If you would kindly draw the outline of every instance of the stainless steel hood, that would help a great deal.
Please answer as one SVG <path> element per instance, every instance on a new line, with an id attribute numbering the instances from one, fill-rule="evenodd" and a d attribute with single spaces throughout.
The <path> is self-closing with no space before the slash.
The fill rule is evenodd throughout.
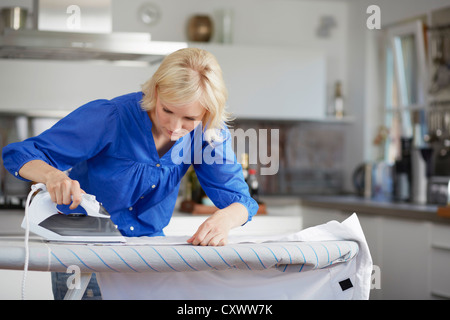
<path id="1" fill-rule="evenodd" d="M 151 64 L 160 62 L 163 57 L 179 49 L 187 47 L 187 43 L 181 42 L 151 41 L 151 36 L 147 33 L 78 33 L 51 31 L 29 30 L 25 29 L 19 30 L 5 29 L 0 37 L 0 58 L 21 59 L 40 59 L 63 60 L 97 60 L 116 61 L 121 60 L 144 61 Z"/>
<path id="2" fill-rule="evenodd" d="M 63 60 L 97 60 L 116 61 L 121 60 L 144 61 L 150 63 L 157 63 L 165 56 L 176 50 L 187 47 L 187 43 L 179 42 L 151 41 L 151 33 L 112 33 L 112 0 L 33 0 L 33 19 L 27 22 L 33 22 L 33 26 L 27 28 L 25 23 L 18 30 L 7 24 L 0 34 L 0 58 L 7 59 L 40 59 Z M 5 10 L 11 10 L 11 8 L 1 8 Z M 15 14 L 12 18 L 18 18 Z"/>

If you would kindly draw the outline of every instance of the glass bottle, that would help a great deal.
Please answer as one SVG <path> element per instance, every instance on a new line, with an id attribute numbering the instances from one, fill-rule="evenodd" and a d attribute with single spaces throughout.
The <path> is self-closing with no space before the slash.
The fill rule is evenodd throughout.
<path id="1" fill-rule="evenodd" d="M 337 81 L 335 85 L 334 102 L 334 109 L 335 117 L 339 119 L 342 119 L 344 115 L 344 101 L 342 93 L 342 85 L 340 81 Z"/>
<path id="2" fill-rule="evenodd" d="M 258 202 L 259 202 L 259 197 L 258 193 L 259 189 L 259 183 L 256 176 L 256 170 L 254 169 L 249 169 L 248 172 L 249 174 L 247 183 L 248 183 L 249 188 L 250 196 Z"/>

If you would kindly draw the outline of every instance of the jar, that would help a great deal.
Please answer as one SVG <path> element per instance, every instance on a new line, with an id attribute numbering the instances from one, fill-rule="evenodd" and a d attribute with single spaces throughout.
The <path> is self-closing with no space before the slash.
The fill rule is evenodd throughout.
<path id="1" fill-rule="evenodd" d="M 189 19 L 188 24 L 188 37 L 189 41 L 202 42 L 208 42 L 211 38 L 213 31 L 213 23 L 210 17 L 206 15 L 195 15 Z"/>

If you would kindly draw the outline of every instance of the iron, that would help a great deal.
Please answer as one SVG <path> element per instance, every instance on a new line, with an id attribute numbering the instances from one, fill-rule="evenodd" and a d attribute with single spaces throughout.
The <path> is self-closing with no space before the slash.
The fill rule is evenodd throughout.
<path id="1" fill-rule="evenodd" d="M 67 211 L 68 206 L 58 206 L 52 201 L 49 193 L 44 184 L 40 183 L 32 186 L 30 194 L 34 192 L 34 197 L 29 200 L 25 209 L 25 217 L 20 227 L 42 237 L 47 241 L 70 242 L 111 243 L 126 242 L 126 240 L 121 234 L 110 218 L 109 214 L 103 206 L 96 200 L 95 196 L 88 194 L 83 194 L 80 206 L 69 213 L 61 213 Z"/>

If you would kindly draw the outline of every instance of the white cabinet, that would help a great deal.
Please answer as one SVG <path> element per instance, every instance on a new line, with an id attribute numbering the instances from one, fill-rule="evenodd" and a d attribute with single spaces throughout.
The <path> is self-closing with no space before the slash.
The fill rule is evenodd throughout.
<path id="1" fill-rule="evenodd" d="M 300 47 L 251 46 L 191 43 L 189 47 L 199 47 L 207 50 L 214 54 L 222 68 L 225 82 L 229 92 L 228 108 L 238 118 L 266 119 L 311 120 L 325 119 L 326 91 L 326 58 L 324 52 Z"/>
<path id="2" fill-rule="evenodd" d="M 222 68 L 229 93 L 228 107 L 236 117 L 257 119 L 320 120 L 325 117 L 326 91 L 326 58 L 324 52 L 307 48 L 291 47 L 245 46 L 195 43 L 190 45 L 203 48 L 213 53 L 217 58 Z M 0 105 L 0 109 L 28 110 L 32 105 L 34 109 L 53 110 L 71 110 L 89 101 L 101 98 L 109 99 L 126 93 L 140 90 L 140 85 L 149 79 L 159 65 L 135 66 L 99 63 L 80 63 L 76 61 L 38 61 L 10 60 L 0 59 L 0 68 L 8 77 L 0 80 L 0 87 L 4 88 Z M 31 88 L 26 95 L 21 95 L 22 88 Z M 36 89 L 35 83 L 39 83 L 39 89 Z M 46 81 L 41 81 L 44 74 Z"/>
<path id="3" fill-rule="evenodd" d="M 26 280 L 25 293 L 25 298 L 28 300 L 54 300 L 51 279 L 51 272 L 28 271 Z M 18 300 L 22 298 L 22 287 L 23 271 L 15 270 L 0 270 L 0 300 Z"/>
<path id="4" fill-rule="evenodd" d="M 416 221 L 404 219 L 383 218 L 381 229 L 382 233 L 381 242 L 381 261 L 378 262 L 381 272 L 381 285 L 382 299 L 430 299 L 428 272 L 430 247 L 429 241 L 430 227 L 430 223 L 421 221 Z"/>
<path id="5" fill-rule="evenodd" d="M 8 75 L 0 78 L 1 97 L 0 104 L 0 109 L 17 111 L 56 110 L 65 110 L 70 111 L 90 101 L 97 99 L 110 99 L 120 95 L 141 90 L 141 85 L 150 78 L 156 70 L 156 65 L 149 66 L 117 64 L 100 62 L 67 61 L 6 59 L 0 59 L 0 69 L 3 75 Z"/>
<path id="6" fill-rule="evenodd" d="M 310 207 L 305 206 L 301 208 L 301 213 L 303 221 L 303 228 L 307 228 L 315 226 L 326 223 L 332 220 L 335 220 L 340 222 L 344 220 L 346 217 L 340 210 L 326 209 Z"/>
<path id="7" fill-rule="evenodd" d="M 431 247 L 431 287 L 430 289 L 432 297 L 438 299 L 450 299 L 450 226 L 433 224 L 432 228 Z"/>
<path id="8" fill-rule="evenodd" d="M 450 299 L 450 224 L 440 224 L 429 221 L 381 216 L 360 212 L 358 216 L 370 250 L 373 262 L 379 269 L 381 280 L 379 284 L 380 288 L 371 290 L 370 299 Z M 304 227 L 312 226 L 333 220 L 342 221 L 352 213 L 332 209 L 318 208 L 305 206 L 301 207 Z"/>
<path id="9" fill-rule="evenodd" d="M 268 236 L 293 233 L 300 231 L 302 228 L 302 218 L 298 212 L 300 208 L 293 206 L 288 206 L 289 213 L 285 214 L 281 209 L 277 211 L 277 208 L 269 208 L 269 215 L 257 215 L 253 217 L 251 221 L 240 227 L 235 228 L 230 231 L 230 236 Z M 175 213 L 168 226 L 164 229 L 164 233 L 168 236 L 178 236 L 193 235 L 201 224 L 210 216 L 208 215 L 194 215 L 182 213 Z"/>

